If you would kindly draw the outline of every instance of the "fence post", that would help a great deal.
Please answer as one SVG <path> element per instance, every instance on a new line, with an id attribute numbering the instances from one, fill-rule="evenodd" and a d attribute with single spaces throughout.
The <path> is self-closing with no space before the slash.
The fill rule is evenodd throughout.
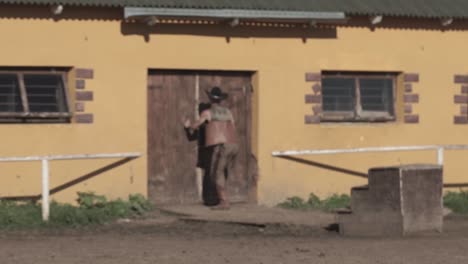
<path id="1" fill-rule="evenodd" d="M 43 159 L 42 162 L 42 217 L 43 221 L 48 221 L 49 219 L 49 162 L 47 159 Z"/>
<path id="2" fill-rule="evenodd" d="M 444 149 L 443 147 L 439 147 L 437 150 L 437 159 L 438 165 L 443 166 L 444 162 Z"/>

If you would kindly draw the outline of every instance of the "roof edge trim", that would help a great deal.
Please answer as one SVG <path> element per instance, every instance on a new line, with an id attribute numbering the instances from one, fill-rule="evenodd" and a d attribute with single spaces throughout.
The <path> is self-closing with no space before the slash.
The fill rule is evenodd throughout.
<path id="1" fill-rule="evenodd" d="M 283 11 L 261 10 L 226 9 L 203 9 L 181 8 L 152 8 L 130 7 L 124 7 L 124 18 L 128 19 L 151 16 L 162 17 L 176 17 L 199 18 L 224 19 L 238 19 L 285 20 L 292 21 L 296 20 L 301 21 L 308 20 L 321 21 L 319 20 L 328 21 L 344 22 L 348 20 L 344 12 L 318 12 L 296 11 Z"/>

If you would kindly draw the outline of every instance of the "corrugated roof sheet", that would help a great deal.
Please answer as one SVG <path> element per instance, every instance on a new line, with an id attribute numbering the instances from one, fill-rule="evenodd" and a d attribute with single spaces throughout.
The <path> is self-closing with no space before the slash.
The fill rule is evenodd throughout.
<path id="1" fill-rule="evenodd" d="M 21 4 L 60 4 L 77 6 L 116 7 L 131 7 L 184 8 L 213 9 L 243 9 L 266 10 L 317 11 L 315 12 L 328 11 L 343 12 L 350 15 L 379 15 L 436 18 L 448 17 L 457 18 L 468 18 L 468 0 L 0 0 L 0 3 Z"/>

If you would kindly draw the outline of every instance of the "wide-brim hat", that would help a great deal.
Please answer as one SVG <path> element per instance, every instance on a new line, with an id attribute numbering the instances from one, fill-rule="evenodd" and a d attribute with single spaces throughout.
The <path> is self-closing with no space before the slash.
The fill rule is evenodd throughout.
<path id="1" fill-rule="evenodd" d="M 223 92 L 220 87 L 214 87 L 209 91 L 205 91 L 209 97 L 209 98 L 219 100 L 223 100 L 227 98 L 228 96 L 228 94 Z"/>

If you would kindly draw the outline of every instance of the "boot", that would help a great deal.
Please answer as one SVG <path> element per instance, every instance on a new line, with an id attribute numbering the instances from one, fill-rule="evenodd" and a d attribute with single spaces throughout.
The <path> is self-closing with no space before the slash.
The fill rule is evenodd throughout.
<path id="1" fill-rule="evenodd" d="M 219 204 L 213 207 L 210 208 L 213 210 L 228 210 L 230 209 L 230 205 L 228 200 L 226 190 L 223 186 L 217 185 L 217 189 L 219 200 Z"/>

